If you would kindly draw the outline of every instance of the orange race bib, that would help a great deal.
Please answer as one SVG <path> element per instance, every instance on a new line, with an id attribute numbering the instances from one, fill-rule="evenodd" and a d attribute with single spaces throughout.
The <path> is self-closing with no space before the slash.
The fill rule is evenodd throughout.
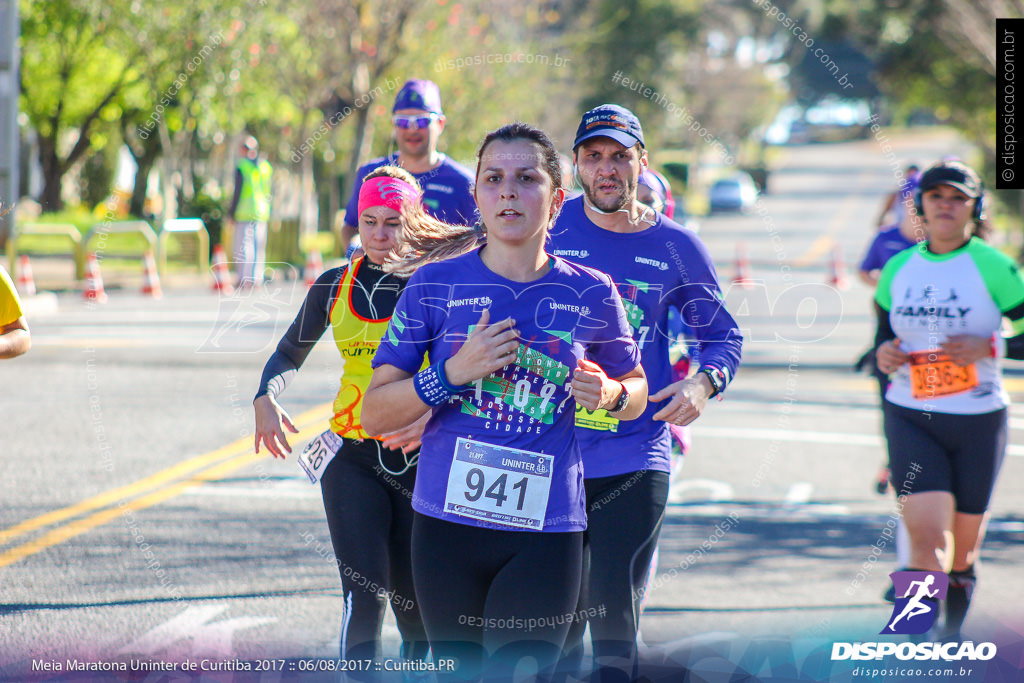
<path id="1" fill-rule="evenodd" d="M 955 364 L 946 354 L 939 351 L 920 351 L 911 353 L 910 372 L 912 395 L 914 399 L 921 400 L 961 393 L 970 390 L 978 385 L 976 368 L 974 364 L 962 367 Z"/>

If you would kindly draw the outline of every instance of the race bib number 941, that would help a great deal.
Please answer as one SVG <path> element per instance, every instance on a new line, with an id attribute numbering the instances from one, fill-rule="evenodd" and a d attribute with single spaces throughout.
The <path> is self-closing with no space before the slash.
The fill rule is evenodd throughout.
<path id="1" fill-rule="evenodd" d="M 445 501 L 445 511 L 457 515 L 515 527 L 539 530 L 543 528 L 551 484 L 553 456 L 505 447 L 459 438 L 456 443 L 456 450 L 450 472 Z"/>

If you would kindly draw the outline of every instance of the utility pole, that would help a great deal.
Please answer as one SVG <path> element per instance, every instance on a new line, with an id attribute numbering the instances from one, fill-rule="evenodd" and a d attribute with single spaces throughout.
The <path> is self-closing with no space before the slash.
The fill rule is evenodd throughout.
<path id="1" fill-rule="evenodd" d="M 19 168 L 18 137 L 19 64 L 18 41 L 20 34 L 20 25 L 18 11 L 18 0 L 0 0 L 0 204 L 6 209 L 12 207 L 18 198 Z M 0 247 L 4 247 L 8 238 L 14 233 L 14 215 L 13 211 L 0 218 Z"/>

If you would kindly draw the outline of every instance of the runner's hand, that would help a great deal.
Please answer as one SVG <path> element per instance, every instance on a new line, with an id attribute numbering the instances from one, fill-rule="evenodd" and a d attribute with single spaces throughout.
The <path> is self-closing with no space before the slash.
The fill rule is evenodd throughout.
<path id="1" fill-rule="evenodd" d="M 268 393 L 256 399 L 254 405 L 256 426 L 255 431 L 255 452 L 259 454 L 261 439 L 267 450 L 275 457 L 284 458 L 293 451 L 288 442 L 283 427 L 287 427 L 293 434 L 299 432 L 288 415 Z"/>
<path id="2" fill-rule="evenodd" d="M 427 411 L 420 418 L 410 425 L 404 428 L 383 434 L 382 435 L 382 445 L 387 448 L 392 449 L 401 449 L 402 453 L 407 453 L 421 446 L 421 437 L 426 425 L 432 414 L 432 411 Z"/>
<path id="3" fill-rule="evenodd" d="M 688 425 L 697 419 L 702 413 L 712 392 L 709 381 L 701 372 L 691 377 L 668 385 L 648 398 L 648 402 L 658 402 L 671 397 L 671 401 L 652 416 L 653 420 L 659 420 L 681 426 Z"/>
<path id="4" fill-rule="evenodd" d="M 509 318 L 493 324 L 489 324 L 490 310 L 485 308 L 475 328 L 455 355 L 447 360 L 444 367 L 446 378 L 450 384 L 457 387 L 487 376 L 503 368 L 515 360 L 519 344 L 517 340 L 518 331 L 514 329 L 515 320 Z"/>
<path id="5" fill-rule="evenodd" d="M 951 358 L 956 365 L 963 367 L 985 358 L 992 356 L 991 338 L 968 335 L 956 335 L 950 337 L 941 345 L 941 349 Z"/>
<path id="6" fill-rule="evenodd" d="M 876 363 L 879 370 L 887 375 L 897 371 L 902 365 L 910 361 L 910 355 L 900 349 L 900 340 L 897 338 L 882 343 L 878 348 L 876 354 Z"/>
<path id="7" fill-rule="evenodd" d="M 612 406 L 618 399 L 622 386 L 619 382 L 607 377 L 601 367 L 590 361 L 583 359 L 578 359 L 578 368 L 574 371 L 571 385 L 571 389 L 576 402 L 591 411 L 602 409 Z"/>

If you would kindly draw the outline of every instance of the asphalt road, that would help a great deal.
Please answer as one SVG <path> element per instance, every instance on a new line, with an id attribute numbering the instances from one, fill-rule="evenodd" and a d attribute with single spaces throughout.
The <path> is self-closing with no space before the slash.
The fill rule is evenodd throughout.
<path id="1" fill-rule="evenodd" d="M 28 355 L 0 367 L 5 389 L 0 399 L 3 502 L 0 508 L 0 679 L 65 680 L 67 662 L 155 661 L 179 664 L 174 675 L 146 670 L 98 675 L 99 679 L 279 680 L 308 675 L 302 670 L 336 654 L 341 609 L 340 588 L 319 495 L 295 464 L 252 455 L 252 398 L 263 364 L 302 301 L 302 284 L 283 282 L 258 295 L 224 298 L 197 286 L 169 289 L 160 301 L 118 289 L 103 306 L 85 304 L 77 294 L 61 293 L 54 308 L 42 302 L 30 317 L 35 346 Z M 659 567 L 642 622 L 645 673 L 660 680 L 873 680 L 854 672 L 860 664 L 900 670 L 874 680 L 918 680 L 914 668 L 956 668 L 949 680 L 1022 680 L 1024 585 L 1024 409 L 1011 408 L 1011 450 L 994 498 L 979 587 L 966 636 L 1000 646 L 993 662 L 829 661 L 834 642 L 875 641 L 891 610 L 880 598 L 896 559 L 884 529 L 894 514 L 894 499 L 873 492 L 873 477 L 883 458 L 874 383 L 849 368 L 871 338 L 870 293 L 849 273 L 847 290 L 832 286 L 828 259 L 837 244 L 848 265 L 857 262 L 873 231 L 873 217 L 895 178 L 878 140 L 855 143 L 786 148 L 759 209 L 750 215 L 702 218 L 701 234 L 716 259 L 729 304 L 746 336 L 743 368 L 724 400 L 713 404 L 693 430 L 694 445 L 674 483 L 661 543 Z M 331 345 L 321 344 L 282 400 L 303 431 L 296 445 L 322 430 L 341 364 Z M 926 162 L 959 150 L 955 140 L 931 134 L 894 142 L 898 160 Z M 749 254 L 751 287 L 731 285 L 739 241 Z M 239 674 L 224 667 L 287 658 L 285 669 Z M 1016 400 L 1024 394 L 1024 375 L 1018 366 L 1008 376 Z M 396 656 L 397 634 L 390 617 L 385 627 L 386 651 Z M 205 661 L 227 663 L 182 673 L 181 664 Z"/>

